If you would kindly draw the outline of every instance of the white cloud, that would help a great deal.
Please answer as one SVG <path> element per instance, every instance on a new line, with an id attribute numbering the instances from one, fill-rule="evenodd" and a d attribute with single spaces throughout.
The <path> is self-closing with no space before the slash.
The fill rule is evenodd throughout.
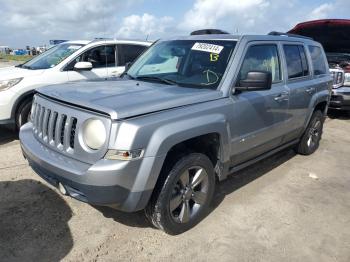
<path id="1" fill-rule="evenodd" d="M 243 1 L 225 0 L 218 1 L 214 0 L 196 0 L 192 8 L 186 13 L 184 17 L 184 21 L 179 25 L 179 28 L 193 30 L 191 29 L 214 27 L 216 26 L 219 20 L 229 16 L 242 16 L 243 19 L 246 12 L 253 8 L 259 9 L 262 8 L 267 7 L 269 3 L 264 0 L 247 0 Z"/>
<path id="2" fill-rule="evenodd" d="M 325 3 L 318 7 L 313 10 L 312 11 L 309 16 L 308 15 L 309 20 L 323 19 L 328 17 L 328 16 L 334 9 L 334 4 L 332 3 Z"/>
<path id="3" fill-rule="evenodd" d="M 45 0 L 38 0 L 34 1 L 22 0 L 11 1 L 7 0 L 0 0 L 0 33 L 2 41 L 6 40 L 10 43 L 16 42 L 20 39 L 25 40 L 25 44 L 19 46 L 23 46 L 29 42 L 39 44 L 43 42 L 46 43 L 50 39 L 91 39 L 95 37 L 109 37 L 115 33 L 118 22 L 118 16 L 122 11 L 130 6 L 144 0 L 130 0 L 126 1 L 104 0 L 94 1 L 96 0 L 57 0 L 53 1 Z"/>
<path id="4" fill-rule="evenodd" d="M 230 32 L 249 33 L 266 33 L 273 30 L 280 31 L 286 31 L 290 29 L 297 23 L 309 20 L 325 18 L 349 18 L 350 8 L 350 0 L 320 0 L 322 4 L 311 4 L 303 0 L 290 0 L 286 1 L 276 0 L 218 0 L 195 0 L 195 2 L 190 10 L 185 13 L 183 21 L 178 27 L 179 30 L 188 32 L 195 29 L 206 28 L 220 28 Z"/>
<path id="5" fill-rule="evenodd" d="M 166 16 L 158 18 L 154 16 L 147 13 L 145 13 L 141 16 L 137 15 L 133 15 L 125 17 L 122 22 L 121 26 L 117 33 L 117 36 L 122 37 L 128 38 L 137 36 L 138 37 L 145 37 L 149 36 L 151 38 L 158 35 L 162 35 L 168 27 L 172 24 L 174 19 L 170 16 Z"/>
<path id="6" fill-rule="evenodd" d="M 349 18 L 350 0 L 319 0 L 319 3 L 313 3 L 303 0 L 194 0 L 192 6 L 183 14 L 178 14 L 178 10 L 168 10 L 164 14 L 156 16 L 153 12 L 132 13 L 124 18 L 123 13 L 132 11 L 135 6 L 137 10 L 147 9 L 151 8 L 159 13 L 158 6 L 158 0 L 130 0 L 126 1 L 116 0 L 16 0 L 0 0 L 0 44 L 12 45 L 14 47 L 23 47 L 28 44 L 34 45 L 47 43 L 49 39 L 91 39 L 95 37 L 109 37 L 144 38 L 148 35 L 152 39 L 183 34 L 187 34 L 194 29 L 207 28 L 219 28 L 234 33 L 256 33 L 263 34 L 273 30 L 280 31 L 286 31 L 292 28 L 297 23 L 313 19 L 326 18 Z"/>

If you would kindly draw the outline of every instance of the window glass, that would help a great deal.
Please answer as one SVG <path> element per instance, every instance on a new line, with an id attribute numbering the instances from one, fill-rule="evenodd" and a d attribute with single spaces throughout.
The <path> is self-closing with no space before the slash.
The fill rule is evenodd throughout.
<path id="1" fill-rule="evenodd" d="M 225 72 L 227 66 L 230 60 L 233 51 L 236 45 L 236 41 L 228 40 L 173 40 L 169 41 L 160 41 L 151 47 L 137 59 L 128 71 L 128 75 L 125 77 L 129 77 L 143 81 L 150 81 L 164 84 L 171 84 L 183 87 L 200 88 L 217 89 Z"/>
<path id="2" fill-rule="evenodd" d="M 246 79 L 248 72 L 253 71 L 266 71 L 272 73 L 272 82 L 277 82 L 281 80 L 280 65 L 277 47 L 276 45 L 257 45 L 249 47 L 249 48 L 245 56 L 239 75 L 239 80 L 243 80 Z"/>
<path id="3" fill-rule="evenodd" d="M 106 46 L 99 46 L 88 50 L 79 56 L 72 62 L 70 64 L 67 68 L 68 70 L 72 70 L 77 62 L 91 62 L 93 66 L 93 68 L 114 67 L 116 66 L 116 58 L 115 45 L 108 45 Z"/>
<path id="4" fill-rule="evenodd" d="M 303 71 L 303 75 L 305 76 L 309 75 L 309 71 L 307 59 L 304 47 L 303 46 L 299 46 L 299 49 L 302 63 Z"/>
<path id="5" fill-rule="evenodd" d="M 118 46 L 118 66 L 125 66 L 126 63 L 132 62 L 148 47 L 139 45 L 133 45 L 121 44 L 119 45 Z"/>
<path id="6" fill-rule="evenodd" d="M 21 66 L 21 67 L 29 69 L 46 69 L 51 68 L 55 66 L 61 62 L 69 56 L 84 46 L 80 44 L 71 44 L 67 43 L 65 44 L 60 44 L 55 46 L 43 53 L 35 57 L 22 65 Z"/>
<path id="7" fill-rule="evenodd" d="M 300 77 L 304 76 L 304 73 L 302 61 L 298 45 L 284 45 L 283 48 L 284 50 L 287 67 L 288 73 L 288 78 L 291 79 Z"/>
<path id="8" fill-rule="evenodd" d="M 316 46 L 309 46 L 309 49 L 312 61 L 313 67 L 314 75 L 317 75 L 326 74 L 327 70 L 326 68 L 324 56 L 321 48 Z"/>

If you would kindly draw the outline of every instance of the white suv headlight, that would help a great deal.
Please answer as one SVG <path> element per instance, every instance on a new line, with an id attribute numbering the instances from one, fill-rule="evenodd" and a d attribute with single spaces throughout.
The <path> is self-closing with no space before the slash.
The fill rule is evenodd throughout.
<path id="1" fill-rule="evenodd" d="M 20 82 L 23 78 L 16 78 L 14 79 L 0 80 L 0 91 L 3 91 L 8 89 L 14 86 Z"/>
<path id="2" fill-rule="evenodd" d="M 88 119 L 83 125 L 82 135 L 84 144 L 93 150 L 97 150 L 99 149 L 103 146 L 106 141 L 107 135 L 105 126 L 101 120 L 95 119 Z"/>

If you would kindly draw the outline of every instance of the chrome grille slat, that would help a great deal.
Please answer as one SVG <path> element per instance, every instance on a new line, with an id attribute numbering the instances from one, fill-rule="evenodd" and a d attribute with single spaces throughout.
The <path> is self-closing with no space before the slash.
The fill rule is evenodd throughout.
<path id="1" fill-rule="evenodd" d="M 46 109 L 44 114 L 43 121 L 42 135 L 45 142 L 49 141 L 48 140 L 47 136 L 48 132 L 48 123 L 51 112 L 51 110 L 50 109 Z"/>
<path id="2" fill-rule="evenodd" d="M 38 127 L 39 135 L 42 139 L 43 135 L 43 120 L 45 111 L 45 107 L 41 107 L 40 113 L 39 116 L 39 120 Z"/>
<path id="3" fill-rule="evenodd" d="M 40 105 L 37 105 L 35 116 L 35 131 L 37 134 L 38 130 L 38 126 L 40 113 L 41 107 Z"/>

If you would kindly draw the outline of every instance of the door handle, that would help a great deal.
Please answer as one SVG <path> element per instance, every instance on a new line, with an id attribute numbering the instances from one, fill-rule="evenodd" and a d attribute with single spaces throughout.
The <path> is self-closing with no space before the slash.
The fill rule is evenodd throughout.
<path id="1" fill-rule="evenodd" d="M 310 87 L 312 88 L 308 88 L 305 90 L 308 94 L 312 95 L 316 90 L 315 87 Z"/>
<path id="2" fill-rule="evenodd" d="M 274 97 L 274 100 L 277 102 L 281 102 L 290 100 L 289 99 L 289 92 L 285 91 L 281 93 Z"/>

